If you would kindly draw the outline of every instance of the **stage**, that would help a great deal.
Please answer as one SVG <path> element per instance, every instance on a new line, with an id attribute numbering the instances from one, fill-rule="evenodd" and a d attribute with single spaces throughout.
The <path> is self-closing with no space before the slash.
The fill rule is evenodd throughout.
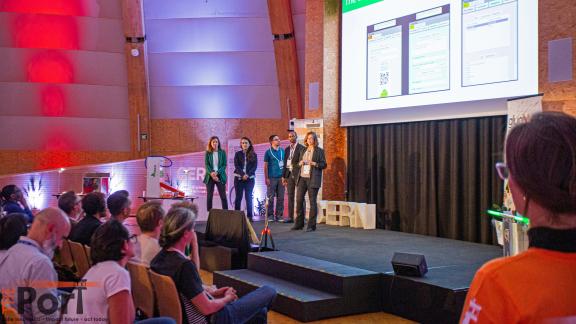
<path id="1" fill-rule="evenodd" d="M 277 250 L 305 257 L 301 262 L 310 263 L 314 259 L 326 261 L 379 274 L 379 296 L 380 310 L 420 322 L 448 323 L 457 321 L 469 286 L 477 269 L 487 261 L 503 255 L 500 247 L 454 240 L 376 229 L 372 230 L 355 229 L 347 227 L 330 226 L 321 224 L 315 232 L 291 231 L 290 227 L 294 224 L 271 223 L 271 229 Z M 394 275 L 391 260 L 394 252 L 404 252 L 421 254 L 425 256 L 429 271 L 423 278 L 414 278 Z M 263 222 L 254 222 L 253 227 L 258 234 L 263 227 Z M 204 231 L 205 223 L 198 223 L 196 229 L 199 233 Z M 274 276 L 275 272 L 271 270 L 269 275 Z M 309 276 L 316 275 L 310 271 Z M 321 273 L 323 269 L 316 269 Z"/>

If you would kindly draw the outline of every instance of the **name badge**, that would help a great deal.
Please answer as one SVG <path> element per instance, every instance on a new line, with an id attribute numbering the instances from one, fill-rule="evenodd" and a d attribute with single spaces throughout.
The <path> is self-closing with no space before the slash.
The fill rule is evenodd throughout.
<path id="1" fill-rule="evenodd" d="M 303 167 L 302 171 L 304 175 L 309 175 L 310 173 L 311 168 L 310 167 L 312 166 L 308 165 L 303 165 Z"/>
<path id="2" fill-rule="evenodd" d="M 282 169 L 283 169 L 284 165 L 284 162 L 283 161 L 279 161 L 278 164 L 279 164 L 279 168 Z"/>

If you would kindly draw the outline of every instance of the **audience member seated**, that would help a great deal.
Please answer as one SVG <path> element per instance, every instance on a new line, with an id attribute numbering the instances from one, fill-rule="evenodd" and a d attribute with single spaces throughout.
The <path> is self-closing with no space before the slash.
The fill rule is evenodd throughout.
<path id="1" fill-rule="evenodd" d="M 22 213 L 26 215 L 28 223 L 32 223 L 34 217 L 30 209 L 21 189 L 15 185 L 11 184 L 4 187 L 1 192 L 1 196 L 3 201 L 2 208 L 5 214 L 16 213 Z"/>
<path id="2" fill-rule="evenodd" d="M 218 289 L 211 287 L 204 289 L 197 268 L 184 253 L 186 246 L 190 244 L 193 251 L 199 249 L 194 228 L 196 216 L 189 208 L 172 208 L 165 217 L 160 237 L 160 244 L 163 249 L 153 260 L 150 268 L 157 273 L 171 277 L 179 291 L 184 323 L 245 323 L 250 321 L 258 323 L 267 323 L 267 312 L 276 295 L 275 290 L 267 286 L 262 287 L 239 299 L 234 289 L 230 287 L 223 287 Z"/>
<path id="3" fill-rule="evenodd" d="M 25 287 L 34 291 L 37 296 L 45 296 L 52 295 L 51 299 L 58 298 L 57 289 L 46 284 L 58 282 L 58 277 L 51 260 L 56 247 L 60 247 L 64 238 L 69 235 L 70 225 L 68 217 L 58 208 L 47 208 L 37 214 L 27 236 L 21 236 L 17 242 L 4 255 L 0 256 L 0 292 L 15 291 L 20 287 Z M 59 317 L 59 306 L 52 312 L 45 313 L 39 308 L 36 300 L 20 305 L 17 297 L 12 300 L 3 299 L 8 305 L 17 310 L 20 306 L 24 311 L 21 318 L 27 323 L 33 323 L 55 322 Z"/>
<path id="4" fill-rule="evenodd" d="M 63 317 L 63 323 L 98 322 L 104 321 L 110 323 L 133 323 L 135 319 L 135 308 L 132 301 L 130 276 L 125 267 L 129 259 L 134 256 L 133 239 L 121 223 L 115 220 L 111 220 L 101 225 L 94 233 L 91 240 L 91 259 L 93 265 L 83 277 L 87 284 L 86 288 L 82 287 L 81 298 L 70 298 L 67 305 L 67 312 Z M 169 318 L 157 318 L 138 322 L 142 323 L 175 323 Z M 79 296 L 80 292 L 76 290 L 73 294 Z"/>
<path id="5" fill-rule="evenodd" d="M 163 224 L 163 220 L 165 213 L 160 202 L 156 201 L 149 201 L 140 206 L 136 216 L 138 224 L 143 234 L 138 235 L 138 241 L 135 247 L 135 254 L 134 261 L 139 262 L 149 267 L 151 261 L 161 250 L 158 240 L 160 235 L 160 231 Z"/>
<path id="6" fill-rule="evenodd" d="M 12 213 L 0 218 L 0 258 L 10 248 L 18 242 L 20 236 L 26 236 L 28 230 L 27 223 L 27 219 L 26 215 L 19 213 Z"/>
<path id="7" fill-rule="evenodd" d="M 121 223 L 130 216 L 131 206 L 131 202 L 129 198 L 129 193 L 125 190 L 120 190 L 111 194 L 107 199 L 107 206 L 111 216 L 111 219 L 117 220 Z"/>
<path id="8" fill-rule="evenodd" d="M 131 216 L 125 219 L 123 223 L 123 224 L 130 234 L 131 235 L 138 235 L 142 234 L 142 233 L 139 226 L 137 221 L 137 217 L 131 215 Z"/>
<path id="9" fill-rule="evenodd" d="M 105 215 L 106 209 L 104 194 L 99 192 L 92 192 L 83 197 L 82 202 L 82 208 L 85 214 L 84 218 L 77 223 L 72 230 L 69 239 L 72 241 L 80 243 L 89 246 L 91 237 L 95 230 L 102 224 L 100 218 Z"/>
<path id="10" fill-rule="evenodd" d="M 461 323 L 576 323 L 576 119 L 561 113 L 541 113 L 533 116 L 529 122 L 513 127 L 507 138 L 505 148 L 506 164 L 498 164 L 497 169 L 500 176 L 508 181 L 516 211 L 530 219 L 530 228 L 528 232 L 529 244 L 528 250 L 515 256 L 497 259 L 487 263 L 477 272 L 468 293 L 461 317 Z"/>
<path id="11" fill-rule="evenodd" d="M 198 207 L 193 202 L 189 201 L 180 201 L 182 202 L 173 203 L 170 210 L 178 208 L 185 208 L 190 210 L 193 214 L 194 215 L 198 215 Z M 190 251 L 189 259 L 195 264 L 195 265 L 198 271 L 199 272 L 201 268 L 200 265 L 199 249 L 194 249 Z M 205 289 L 208 285 L 204 285 Z M 198 236 L 197 239 L 198 241 Z"/>
<path id="12" fill-rule="evenodd" d="M 68 216 L 73 226 L 81 219 L 82 210 L 80 197 L 77 196 L 74 191 L 69 191 L 62 194 L 58 199 L 58 207 L 65 212 Z"/>

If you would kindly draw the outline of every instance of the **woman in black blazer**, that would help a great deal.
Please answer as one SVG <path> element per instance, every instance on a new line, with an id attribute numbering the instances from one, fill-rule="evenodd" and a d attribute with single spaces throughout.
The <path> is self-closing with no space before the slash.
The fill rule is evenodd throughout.
<path id="1" fill-rule="evenodd" d="M 257 156 L 255 152 L 250 139 L 246 137 L 242 137 L 240 142 L 242 150 L 235 153 L 234 160 L 235 169 L 234 171 L 235 201 L 235 210 L 240 210 L 243 193 L 245 193 L 245 197 L 248 220 L 252 221 L 253 213 L 253 191 L 255 183 L 255 172 L 257 168 Z"/>
<path id="2" fill-rule="evenodd" d="M 308 192 L 310 207 L 309 219 L 306 232 L 316 231 L 317 209 L 317 196 L 322 183 L 322 172 L 327 166 L 324 150 L 318 147 L 318 139 L 316 133 L 312 132 L 308 132 L 304 142 L 307 149 L 301 151 L 298 157 L 294 157 L 292 161 L 293 167 L 300 168 L 299 172 L 296 176 L 297 190 L 297 198 L 296 202 L 297 212 L 297 216 L 293 230 L 303 229 L 304 225 L 304 216 L 303 203 L 306 192 Z"/>

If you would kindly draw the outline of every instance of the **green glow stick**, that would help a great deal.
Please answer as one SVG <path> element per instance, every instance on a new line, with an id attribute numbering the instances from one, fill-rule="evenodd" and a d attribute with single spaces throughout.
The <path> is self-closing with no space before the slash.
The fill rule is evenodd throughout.
<path id="1" fill-rule="evenodd" d="M 519 214 L 515 215 L 512 215 L 492 210 L 487 210 L 487 213 L 492 216 L 500 218 L 511 218 L 520 223 L 522 223 L 527 225 L 531 224 L 528 218 L 523 216 Z"/>

